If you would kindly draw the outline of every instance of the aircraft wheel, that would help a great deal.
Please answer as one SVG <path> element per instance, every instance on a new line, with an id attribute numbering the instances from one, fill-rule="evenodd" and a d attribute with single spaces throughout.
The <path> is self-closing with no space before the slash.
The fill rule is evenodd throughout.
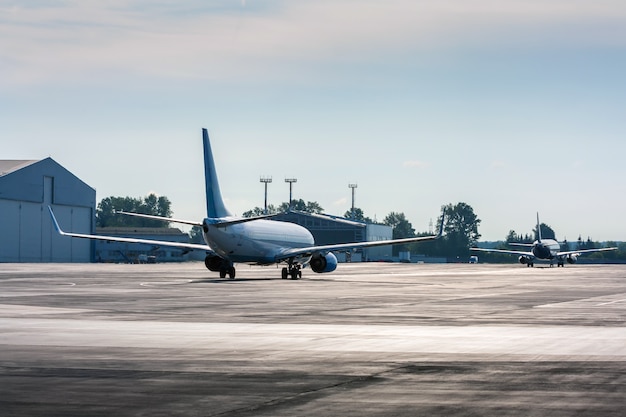
<path id="1" fill-rule="evenodd" d="M 283 267 L 282 270 L 282 279 L 287 279 L 288 277 L 288 269 L 285 267 Z"/>
<path id="2" fill-rule="evenodd" d="M 303 273 L 299 270 L 293 270 L 291 274 L 291 275 L 292 280 L 297 280 L 301 278 L 302 274 Z"/>
<path id="3" fill-rule="evenodd" d="M 229 267 L 227 271 L 227 273 L 229 277 L 229 279 L 234 280 L 236 275 L 236 272 L 234 267 Z"/>
<path id="4" fill-rule="evenodd" d="M 220 278 L 225 278 L 227 273 L 225 269 L 220 269 L 219 274 Z"/>

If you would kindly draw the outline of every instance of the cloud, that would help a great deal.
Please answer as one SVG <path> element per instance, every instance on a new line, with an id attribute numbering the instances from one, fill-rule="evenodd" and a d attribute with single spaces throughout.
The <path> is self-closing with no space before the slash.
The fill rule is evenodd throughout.
<path id="1" fill-rule="evenodd" d="M 590 2 L 581 0 L 528 1 L 455 0 L 444 2 L 399 0 L 384 2 L 375 0 L 252 2 L 231 2 L 118 0 L 106 2 L 84 2 L 76 0 L 59 3 L 42 2 L 34 6 L 13 6 L 0 9 L 0 63 L 5 84 L 34 84 L 50 81 L 96 81 L 105 77 L 128 75 L 173 79 L 241 80 L 246 78 L 307 79 L 308 74 L 318 72 L 326 66 L 353 63 L 370 64 L 384 62 L 386 56 L 409 56 L 414 51 L 459 46 L 473 41 L 491 43 L 532 43 L 540 46 L 554 39 L 574 45 L 581 42 L 623 43 L 626 38 L 626 3 L 615 0 Z"/>
<path id="2" fill-rule="evenodd" d="M 403 163 L 403 166 L 407 168 L 424 169 L 426 169 L 430 167 L 430 163 L 418 160 L 408 160 Z"/>
<path id="3" fill-rule="evenodd" d="M 507 164 L 503 161 L 499 160 L 494 160 L 496 161 L 492 161 L 491 166 L 492 169 L 498 170 L 507 168 Z"/>

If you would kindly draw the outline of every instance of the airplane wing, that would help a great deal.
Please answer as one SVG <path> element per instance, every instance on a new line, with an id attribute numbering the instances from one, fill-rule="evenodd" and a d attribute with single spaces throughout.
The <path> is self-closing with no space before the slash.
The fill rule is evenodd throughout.
<path id="1" fill-rule="evenodd" d="M 472 247 L 474 248 L 470 248 L 470 250 L 486 252 L 490 252 L 501 253 L 516 255 L 522 255 L 527 256 L 534 257 L 534 254 L 532 252 L 528 251 L 505 250 L 499 249 L 491 249 Z"/>
<path id="2" fill-rule="evenodd" d="M 583 250 L 570 251 L 558 252 L 556 256 L 578 255 L 585 253 L 589 253 L 605 251 L 617 250 L 619 248 L 615 247 L 610 247 L 608 248 L 589 249 Z"/>
<path id="3" fill-rule="evenodd" d="M 280 214 L 270 214 L 268 215 L 264 215 L 252 217 L 234 218 L 225 220 L 221 219 L 218 220 L 214 219 L 209 219 L 209 221 L 214 221 L 213 226 L 218 227 L 225 227 L 236 224 L 248 222 L 261 219 L 269 219 L 277 216 Z M 116 211 L 115 213 L 124 215 L 150 219 L 183 224 L 202 227 L 202 223 L 184 220 L 144 214 L 138 213 L 120 211 Z"/>
<path id="4" fill-rule="evenodd" d="M 348 251 L 356 249 L 390 245 L 402 244 L 433 240 L 440 238 L 443 233 L 444 218 L 443 215 L 439 230 L 437 235 L 387 240 L 377 241 L 357 242 L 314 246 L 308 247 L 287 249 L 281 253 L 276 257 L 276 261 L 279 262 L 294 257 L 302 255 L 309 255 L 318 252 L 343 251 Z"/>
<path id="5" fill-rule="evenodd" d="M 187 249 L 210 251 L 213 251 L 208 245 L 177 242 L 142 239 L 109 236 L 84 234 L 65 232 L 61 229 L 53 212 L 50 206 L 48 207 L 55 229 L 60 235 L 81 238 L 97 240 L 122 242 L 133 243 L 138 243 L 152 245 L 175 247 Z"/>
<path id="6" fill-rule="evenodd" d="M 120 211 L 115 211 L 114 214 L 121 214 L 129 216 L 144 218 L 162 221 L 184 224 L 201 227 L 202 223 L 185 220 L 171 218 L 159 216 L 143 214 L 130 212 Z"/>

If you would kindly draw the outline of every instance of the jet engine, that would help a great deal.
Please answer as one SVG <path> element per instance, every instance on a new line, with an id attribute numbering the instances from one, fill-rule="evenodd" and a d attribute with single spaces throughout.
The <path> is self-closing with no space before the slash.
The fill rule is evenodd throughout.
<path id="1" fill-rule="evenodd" d="M 208 270 L 215 272 L 219 272 L 222 268 L 224 263 L 224 259 L 216 255 L 207 255 L 205 258 L 205 265 Z"/>
<path id="2" fill-rule="evenodd" d="M 574 254 L 571 254 L 567 256 L 566 259 L 569 264 L 573 264 L 577 262 L 578 255 Z"/>
<path id="3" fill-rule="evenodd" d="M 529 262 L 529 258 L 525 256 L 520 256 L 519 258 L 519 262 L 522 264 L 528 264 Z"/>
<path id="4" fill-rule="evenodd" d="M 337 266 L 337 258 L 332 252 L 328 252 L 325 256 L 319 253 L 313 255 L 310 261 L 310 265 L 312 270 L 317 273 L 322 273 L 331 272 L 335 270 Z"/>

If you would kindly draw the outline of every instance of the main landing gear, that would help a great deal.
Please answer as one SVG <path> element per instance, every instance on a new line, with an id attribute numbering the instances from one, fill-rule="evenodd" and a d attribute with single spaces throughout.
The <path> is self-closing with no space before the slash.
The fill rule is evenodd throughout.
<path id="1" fill-rule="evenodd" d="M 205 266 L 211 271 L 215 272 L 219 272 L 220 278 L 224 278 L 228 276 L 230 280 L 235 279 L 235 269 L 232 262 L 226 260 L 218 256 L 210 254 L 205 257 Z"/>
<path id="2" fill-rule="evenodd" d="M 283 267 L 282 270 L 282 279 L 288 279 L 290 276 L 292 280 L 297 280 L 301 278 L 302 278 L 302 274 L 301 267 L 299 264 L 293 264 L 293 262 L 289 262 L 289 263 L 288 267 Z"/>
<path id="3" fill-rule="evenodd" d="M 220 274 L 220 278 L 225 278 L 228 274 L 228 278 L 234 281 L 236 273 L 234 266 L 230 266 L 225 268 L 220 269 L 219 274 Z"/>

